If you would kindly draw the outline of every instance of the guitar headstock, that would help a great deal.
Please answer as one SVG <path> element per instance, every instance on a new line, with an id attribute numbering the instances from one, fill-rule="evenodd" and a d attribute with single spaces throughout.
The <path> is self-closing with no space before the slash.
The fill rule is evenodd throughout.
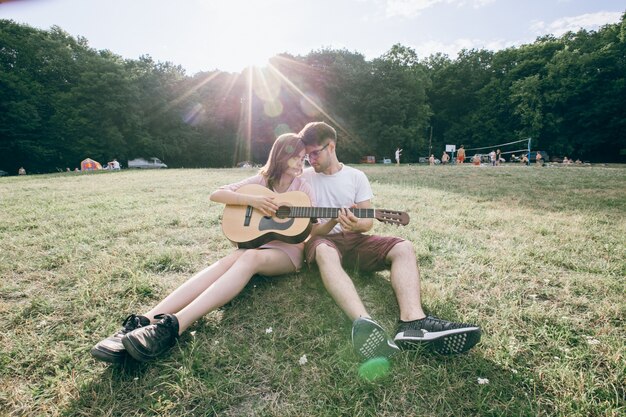
<path id="1" fill-rule="evenodd" d="M 381 209 L 375 209 L 375 218 L 380 221 L 385 223 L 399 225 L 407 225 L 410 219 L 408 213 L 404 212 L 391 210 Z"/>

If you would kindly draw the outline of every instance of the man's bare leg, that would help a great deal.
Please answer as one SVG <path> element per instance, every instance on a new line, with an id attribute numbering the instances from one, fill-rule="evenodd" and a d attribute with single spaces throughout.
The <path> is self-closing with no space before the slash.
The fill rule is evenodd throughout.
<path id="1" fill-rule="evenodd" d="M 400 311 L 400 319 L 404 321 L 410 321 L 420 319 L 426 316 L 421 306 L 420 283 L 420 275 L 412 244 L 408 241 L 404 241 L 395 245 L 387 255 L 387 259 L 391 264 L 391 283 L 397 298 Z"/>
<path id="2" fill-rule="evenodd" d="M 315 257 L 321 276 L 323 282 L 326 289 L 338 305 L 352 321 L 360 317 L 370 317 L 358 294 L 352 280 L 342 268 L 340 259 L 336 249 L 325 244 L 321 244 L 316 247 L 316 253 Z"/>

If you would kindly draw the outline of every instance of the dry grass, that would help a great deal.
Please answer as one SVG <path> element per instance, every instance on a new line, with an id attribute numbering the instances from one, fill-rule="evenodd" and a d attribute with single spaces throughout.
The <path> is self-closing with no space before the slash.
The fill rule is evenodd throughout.
<path id="1" fill-rule="evenodd" d="M 326 294 L 314 270 L 275 279 L 256 278 L 236 300 L 197 323 L 167 358 L 155 364 L 124 368 L 110 367 L 92 360 L 88 351 L 94 343 L 116 330 L 127 313 L 143 311 L 196 271 L 232 250 L 219 231 L 220 205 L 208 203 L 208 194 L 217 186 L 251 175 L 251 170 L 208 170 L 128 171 L 88 175 L 67 174 L 0 178 L 0 313 L 3 317 L 0 335 L 0 415 L 127 415 L 312 416 L 513 415 L 616 416 L 625 414 L 625 362 L 626 167 L 484 167 L 362 166 L 372 180 L 377 206 L 408 211 L 412 221 L 407 228 L 377 225 L 377 233 L 400 235 L 412 241 L 420 262 L 425 308 L 440 316 L 480 323 L 485 331 L 482 343 L 467 355 L 445 357 L 410 351 L 395 358 L 390 374 L 372 383 L 360 380 L 349 340 L 350 324 Z M 354 277 L 370 312 L 392 332 L 398 315 L 387 273 Z M 302 367 L 297 361 L 305 353 L 309 361 Z M 477 378 L 488 378 L 489 384 L 480 385 Z"/>

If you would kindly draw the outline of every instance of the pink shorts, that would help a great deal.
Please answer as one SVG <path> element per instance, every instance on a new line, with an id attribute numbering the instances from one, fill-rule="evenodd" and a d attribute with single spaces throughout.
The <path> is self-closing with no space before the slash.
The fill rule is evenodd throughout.
<path id="1" fill-rule="evenodd" d="M 276 249 L 281 251 L 287 255 L 290 259 L 294 266 L 296 271 L 298 271 L 301 269 L 303 262 L 303 253 L 304 243 L 292 244 L 276 240 L 267 243 L 259 247 L 258 249 Z"/>
<path id="2" fill-rule="evenodd" d="M 366 272 L 377 271 L 387 269 L 388 265 L 386 259 L 389 252 L 396 244 L 405 240 L 400 238 L 371 235 L 367 235 L 359 233 L 345 232 L 321 236 L 315 236 L 308 240 L 305 245 L 305 252 L 306 262 L 311 266 L 314 262 L 316 249 L 318 245 L 325 244 L 336 249 L 339 255 L 343 268 L 349 268 L 356 267 L 358 270 Z"/>

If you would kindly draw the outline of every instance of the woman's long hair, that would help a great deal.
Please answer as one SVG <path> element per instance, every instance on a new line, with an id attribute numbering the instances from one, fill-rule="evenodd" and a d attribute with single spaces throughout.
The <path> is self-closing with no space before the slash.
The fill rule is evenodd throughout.
<path id="1" fill-rule="evenodd" d="M 266 164 L 260 169 L 259 173 L 265 177 L 267 182 L 268 188 L 273 189 L 274 184 L 278 183 L 283 173 L 288 167 L 288 162 L 290 158 L 297 157 L 304 148 L 304 144 L 298 135 L 293 133 L 287 133 L 279 136 L 275 141 L 272 147 Z"/>

